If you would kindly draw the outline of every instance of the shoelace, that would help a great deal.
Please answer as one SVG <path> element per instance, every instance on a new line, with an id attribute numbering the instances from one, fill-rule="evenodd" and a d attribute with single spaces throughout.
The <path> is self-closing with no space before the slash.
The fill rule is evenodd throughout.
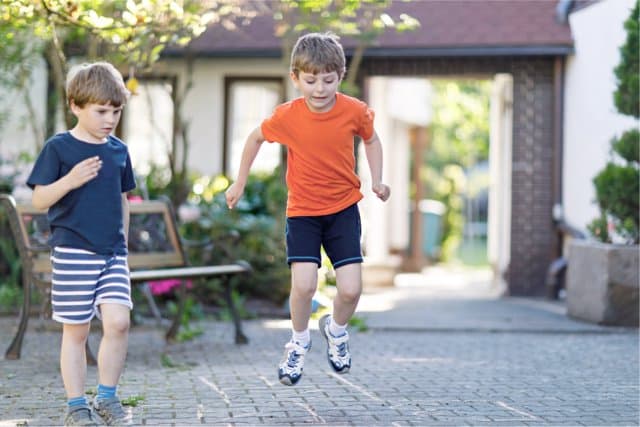
<path id="1" fill-rule="evenodd" d="M 346 344 L 344 343 L 337 345 L 338 355 L 341 357 L 345 357 L 346 355 Z"/>
<path id="2" fill-rule="evenodd" d="M 299 359 L 305 354 L 306 350 L 302 347 L 292 342 L 290 342 L 285 345 L 285 349 L 289 351 L 287 361 L 287 365 L 291 370 L 295 369 Z"/>
<path id="3" fill-rule="evenodd" d="M 330 344 L 334 347 L 337 353 L 336 355 L 341 358 L 347 358 L 347 350 L 348 334 L 341 335 L 340 337 L 335 337 L 327 331 L 327 335 L 329 339 Z"/>

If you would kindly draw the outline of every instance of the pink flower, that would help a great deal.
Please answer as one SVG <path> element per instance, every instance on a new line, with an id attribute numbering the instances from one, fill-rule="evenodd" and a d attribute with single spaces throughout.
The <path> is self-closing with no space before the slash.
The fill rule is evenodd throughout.
<path id="1" fill-rule="evenodd" d="M 148 284 L 150 288 L 153 295 L 161 295 L 166 294 L 170 292 L 175 288 L 181 285 L 182 280 L 178 279 L 165 279 L 167 280 L 149 281 Z M 193 286 L 191 280 L 186 280 L 185 283 L 186 288 L 189 289 Z"/>

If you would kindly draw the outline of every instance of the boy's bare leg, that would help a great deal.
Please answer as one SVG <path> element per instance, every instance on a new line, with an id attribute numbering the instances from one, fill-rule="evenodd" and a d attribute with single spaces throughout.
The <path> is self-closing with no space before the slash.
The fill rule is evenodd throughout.
<path id="1" fill-rule="evenodd" d="M 337 294 L 333 302 L 333 318 L 336 323 L 340 325 L 346 325 L 351 318 L 355 311 L 362 291 L 361 268 L 361 264 L 357 263 L 353 263 L 342 266 L 336 269 L 336 276 Z"/>
<path id="2" fill-rule="evenodd" d="M 298 332 L 304 331 L 308 328 L 308 324 L 311 313 L 311 303 L 317 287 L 317 273 L 318 267 L 316 263 L 295 262 L 291 264 L 292 286 L 290 296 L 290 305 L 292 325 L 294 330 Z"/>
<path id="3" fill-rule="evenodd" d="M 103 335 L 98 354 L 98 372 L 100 384 L 113 387 L 117 385 L 124 367 L 127 352 L 128 342 L 128 335 L 130 323 L 130 311 L 128 307 L 118 304 L 102 304 L 100 307 L 103 324 Z"/>
<path id="4" fill-rule="evenodd" d="M 63 324 L 63 329 L 60 361 L 61 373 L 67 397 L 68 398 L 80 397 L 85 395 L 85 385 L 87 368 L 85 344 L 89 334 L 89 323 L 83 324 Z"/>

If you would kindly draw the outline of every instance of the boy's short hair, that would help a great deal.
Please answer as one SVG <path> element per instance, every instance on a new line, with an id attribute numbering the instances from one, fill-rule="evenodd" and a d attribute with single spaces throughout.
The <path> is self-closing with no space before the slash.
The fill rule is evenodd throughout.
<path id="1" fill-rule="evenodd" d="M 341 79 L 346 71 L 345 66 L 346 62 L 343 48 L 339 41 L 339 37 L 332 33 L 329 32 L 325 33 L 311 33 L 301 36 L 294 45 L 291 56 L 291 71 L 298 77 L 300 71 L 314 74 L 336 72 Z"/>
<path id="2" fill-rule="evenodd" d="M 66 89 L 68 103 L 73 101 L 75 105 L 82 108 L 87 104 L 111 105 L 117 107 L 125 104 L 130 93 L 124 83 L 123 78 L 119 71 L 111 64 L 106 62 L 97 62 L 93 63 L 84 63 L 72 67 L 67 76 Z"/>

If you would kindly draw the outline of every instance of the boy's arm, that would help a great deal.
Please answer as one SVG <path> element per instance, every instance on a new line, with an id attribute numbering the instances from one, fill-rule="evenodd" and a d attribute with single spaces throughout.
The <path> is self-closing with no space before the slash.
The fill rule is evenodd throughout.
<path id="1" fill-rule="evenodd" d="M 57 202 L 68 193 L 72 190 L 77 188 L 96 177 L 102 165 L 102 162 L 97 155 L 86 159 L 78 163 L 64 176 L 52 183 L 47 185 L 35 185 L 32 197 L 32 203 L 35 208 L 40 209 L 47 209 Z"/>
<path id="2" fill-rule="evenodd" d="M 264 141 L 260 125 L 248 135 L 242 154 L 238 174 L 236 181 L 229 187 L 225 193 L 226 198 L 229 209 L 233 209 L 243 194 L 244 190 L 251 166 L 260 149 L 261 145 Z"/>
<path id="3" fill-rule="evenodd" d="M 386 201 L 390 195 L 390 188 L 386 185 L 382 183 L 382 174 L 383 156 L 381 143 L 375 130 L 373 136 L 368 140 L 364 142 L 365 151 L 367 158 L 370 170 L 372 182 L 372 190 L 382 201 Z"/>

